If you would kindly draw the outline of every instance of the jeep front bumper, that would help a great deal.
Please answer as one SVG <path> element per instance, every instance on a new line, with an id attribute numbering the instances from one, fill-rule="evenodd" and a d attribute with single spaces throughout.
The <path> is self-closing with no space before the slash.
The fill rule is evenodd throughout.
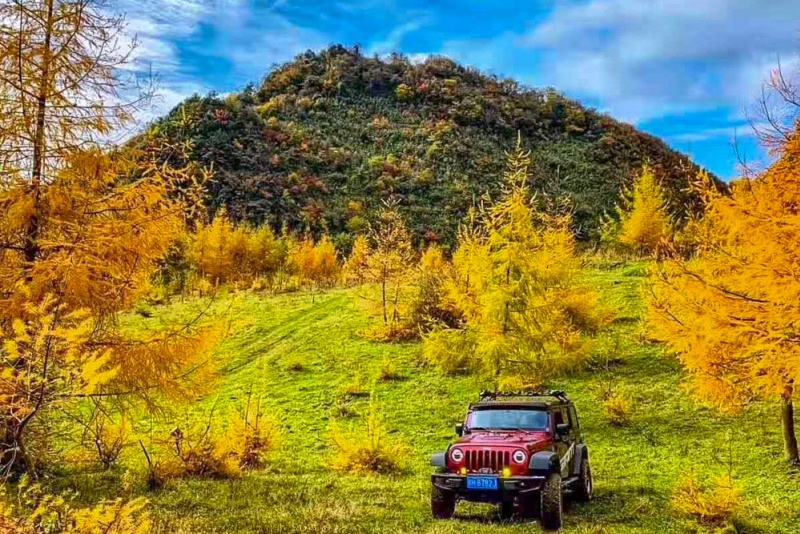
<path id="1" fill-rule="evenodd" d="M 540 491 L 545 481 L 545 476 L 526 476 L 498 477 L 498 490 L 479 490 L 467 489 L 466 481 L 468 477 L 464 475 L 452 474 L 437 474 L 431 476 L 432 485 L 441 491 L 455 493 L 460 499 L 478 502 L 500 502 L 511 501 L 514 497 Z"/>

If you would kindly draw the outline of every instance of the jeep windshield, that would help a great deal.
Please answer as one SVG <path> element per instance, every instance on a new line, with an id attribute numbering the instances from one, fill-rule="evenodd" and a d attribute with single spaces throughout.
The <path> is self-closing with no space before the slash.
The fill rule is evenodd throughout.
<path id="1" fill-rule="evenodd" d="M 494 408 L 477 410 L 470 413 L 467 419 L 466 425 L 469 430 L 513 430 L 544 431 L 548 430 L 549 416 L 545 410 L 517 408 Z"/>

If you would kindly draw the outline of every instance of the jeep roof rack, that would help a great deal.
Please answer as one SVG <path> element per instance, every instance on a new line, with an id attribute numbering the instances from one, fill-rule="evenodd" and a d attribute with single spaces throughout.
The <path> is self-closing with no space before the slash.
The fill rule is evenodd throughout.
<path id="1" fill-rule="evenodd" d="M 533 390 L 529 391 L 494 391 L 482 390 L 479 395 L 480 402 L 491 401 L 495 401 L 499 399 L 528 398 L 551 397 L 563 402 L 570 402 L 563 390 L 555 390 L 537 391 Z"/>

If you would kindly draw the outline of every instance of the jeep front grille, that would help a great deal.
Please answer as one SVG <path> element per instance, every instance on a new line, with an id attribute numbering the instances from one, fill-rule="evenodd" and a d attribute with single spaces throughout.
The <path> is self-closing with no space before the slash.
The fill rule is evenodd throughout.
<path id="1" fill-rule="evenodd" d="M 489 469 L 498 473 L 502 468 L 510 465 L 510 457 L 511 453 L 508 451 L 484 450 L 465 450 L 465 464 L 468 470 L 473 471 L 478 471 L 482 469 Z"/>

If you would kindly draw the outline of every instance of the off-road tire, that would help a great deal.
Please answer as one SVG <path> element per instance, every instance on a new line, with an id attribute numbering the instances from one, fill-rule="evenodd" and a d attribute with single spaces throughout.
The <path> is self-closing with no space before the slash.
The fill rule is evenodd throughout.
<path id="1" fill-rule="evenodd" d="M 580 474 L 579 477 L 574 494 L 574 500 L 578 502 L 587 502 L 591 500 L 593 495 L 593 481 L 589 459 L 584 457 L 581 462 Z"/>
<path id="2" fill-rule="evenodd" d="M 562 482 L 561 474 L 553 473 L 548 476 L 541 492 L 541 521 L 542 527 L 546 530 L 560 530 L 562 526 L 563 505 Z"/>
<path id="3" fill-rule="evenodd" d="M 431 506 L 433 517 L 436 519 L 451 519 L 454 515 L 456 504 L 456 499 L 454 494 L 440 490 L 434 486 L 432 489 L 431 500 Z"/>
<path id="4" fill-rule="evenodd" d="M 501 502 L 499 509 L 501 519 L 506 520 L 511 519 L 514 514 L 514 500 L 510 501 L 505 501 Z"/>

